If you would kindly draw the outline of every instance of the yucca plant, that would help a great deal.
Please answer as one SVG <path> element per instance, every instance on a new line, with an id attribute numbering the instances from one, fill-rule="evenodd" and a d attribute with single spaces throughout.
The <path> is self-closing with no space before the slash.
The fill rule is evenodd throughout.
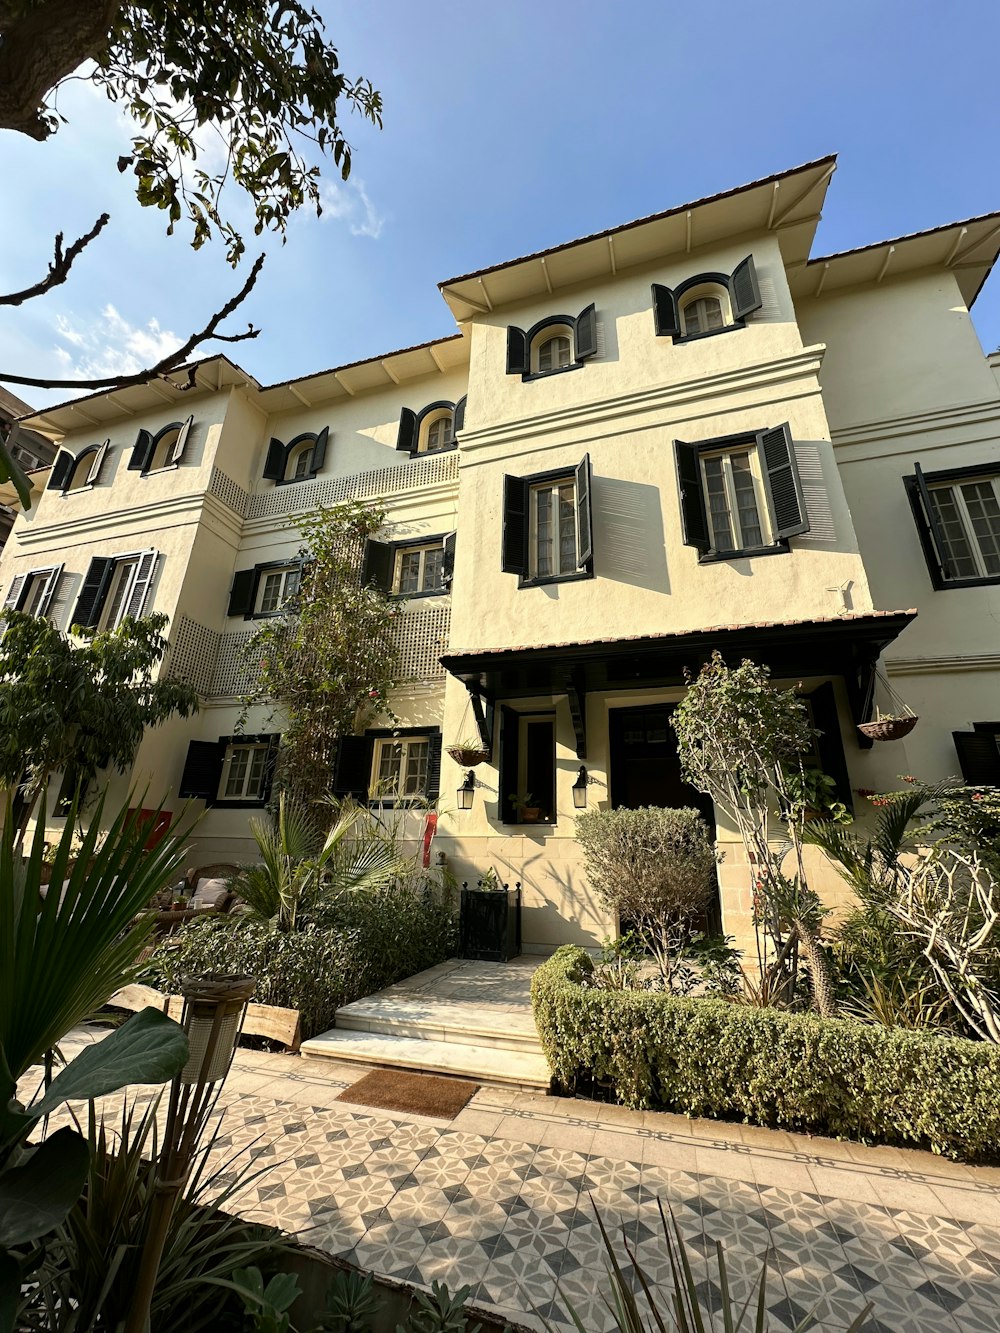
<path id="1" fill-rule="evenodd" d="M 648 1276 L 626 1238 L 622 1243 L 635 1274 L 635 1286 L 623 1271 L 609 1233 L 595 1205 L 595 1213 L 604 1244 L 609 1292 L 602 1295 L 619 1333 L 663 1333 L 672 1328 L 677 1333 L 768 1333 L 772 1328 L 767 1303 L 768 1254 L 763 1255 L 759 1280 L 742 1303 L 732 1293 L 722 1242 L 716 1241 L 716 1273 L 719 1292 L 717 1308 L 708 1313 L 702 1308 L 687 1243 L 672 1211 L 667 1215 L 658 1200 L 664 1242 L 671 1274 L 669 1287 L 661 1290 Z M 859 1333 L 874 1306 L 869 1302 L 843 1332 Z M 587 1333 L 587 1328 L 577 1311 L 560 1290 L 560 1295 L 578 1333 Z M 818 1321 L 809 1314 L 795 1326 L 793 1333 L 803 1333 L 818 1328 Z M 548 1333 L 555 1333 L 548 1321 L 542 1320 Z"/>

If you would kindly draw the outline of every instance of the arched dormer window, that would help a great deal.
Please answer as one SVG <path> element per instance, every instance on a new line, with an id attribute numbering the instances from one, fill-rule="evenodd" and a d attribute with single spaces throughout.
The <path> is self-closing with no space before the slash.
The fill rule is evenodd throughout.
<path id="1" fill-rule="evenodd" d="M 53 464 L 50 474 L 47 489 L 56 490 L 64 494 L 74 491 L 88 488 L 97 482 L 111 441 L 107 439 L 103 444 L 88 446 L 75 455 L 65 450 L 60 450 Z"/>
<path id="2" fill-rule="evenodd" d="M 762 301 L 752 255 L 748 256 L 728 275 L 724 273 L 703 273 L 692 276 L 673 289 L 657 283 L 652 285 L 654 327 L 657 336 L 670 336 L 675 343 L 703 337 L 743 327 L 748 316 L 761 308 Z"/>
<path id="3" fill-rule="evenodd" d="M 576 317 L 565 315 L 550 316 L 538 322 L 526 332 L 515 326 L 508 326 L 506 374 L 519 374 L 526 380 L 580 367 L 597 354 L 597 334 L 595 305 L 591 304 Z"/>
<path id="4" fill-rule="evenodd" d="M 447 451 L 457 447 L 457 433 L 463 429 L 466 400 L 465 395 L 455 403 L 445 400 L 440 400 L 429 404 L 418 412 L 406 407 L 401 409 L 396 449 L 413 457 Z"/>
<path id="5" fill-rule="evenodd" d="M 279 484 L 296 482 L 313 479 L 324 468 L 329 431 L 325 426 L 319 433 L 307 432 L 299 434 L 286 444 L 277 438 L 271 438 L 262 476 Z"/>
<path id="6" fill-rule="evenodd" d="M 128 470 L 139 471 L 142 475 L 170 467 L 176 467 L 182 461 L 193 422 L 193 416 L 189 416 L 186 421 L 169 423 L 155 433 L 140 428 L 128 465 Z"/>

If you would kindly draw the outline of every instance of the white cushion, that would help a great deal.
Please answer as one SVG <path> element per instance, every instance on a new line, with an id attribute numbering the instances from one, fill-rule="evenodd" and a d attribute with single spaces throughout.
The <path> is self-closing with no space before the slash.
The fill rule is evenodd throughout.
<path id="1" fill-rule="evenodd" d="M 189 906 L 196 909 L 218 908 L 228 893 L 227 882 L 222 878 L 203 878 L 198 881 L 195 891 L 190 900 Z"/>

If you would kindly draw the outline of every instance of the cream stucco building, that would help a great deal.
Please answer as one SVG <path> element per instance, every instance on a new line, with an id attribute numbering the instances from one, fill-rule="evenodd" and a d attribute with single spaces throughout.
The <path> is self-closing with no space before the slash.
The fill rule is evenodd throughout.
<path id="1" fill-rule="evenodd" d="M 267 756 L 279 729 L 263 710 L 237 735 L 246 639 L 295 587 L 297 539 L 288 517 L 339 498 L 379 498 L 390 516 L 383 538 L 368 550 L 365 575 L 408 597 L 398 621 L 406 676 L 392 705 L 404 724 L 344 742 L 331 786 L 361 794 L 379 777 L 440 807 L 434 845 L 462 881 L 490 867 L 523 884 L 525 948 L 598 940 L 615 929 L 589 889 L 573 836 L 574 783 L 590 804 L 687 804 L 668 721 L 685 679 L 717 647 L 731 660 L 751 655 L 804 692 L 821 733 L 816 757 L 850 802 L 853 789 L 893 787 L 900 773 L 1000 781 L 1000 359 L 984 357 L 968 312 L 1000 249 L 1000 214 L 817 259 L 810 250 L 835 161 L 826 158 L 735 190 L 440 284 L 460 331 L 452 337 L 266 387 L 221 355 L 199 363 L 188 391 L 160 382 L 89 397 L 32 415 L 25 423 L 61 446 L 37 505 L 19 518 L 0 563 L 5 602 L 70 623 L 104 625 L 155 608 L 170 616 L 170 671 L 193 682 L 205 702 L 199 715 L 147 735 L 131 778 L 173 811 L 190 799 L 208 806 L 197 833 L 206 860 L 249 858 L 247 810 L 266 801 Z M 922 718 L 906 740 L 867 747 L 855 724 L 870 716 L 876 662 Z M 721 826 L 721 924 L 742 941 L 749 935 L 749 875 L 730 833 Z M 492 759 L 476 768 L 472 809 L 458 808 L 465 774 L 445 749 L 479 734 Z M 425 815 L 408 815 L 416 839 Z"/>

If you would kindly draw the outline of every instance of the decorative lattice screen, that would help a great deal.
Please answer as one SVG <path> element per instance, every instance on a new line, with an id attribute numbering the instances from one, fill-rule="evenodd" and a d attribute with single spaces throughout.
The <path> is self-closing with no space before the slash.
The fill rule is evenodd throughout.
<path id="1" fill-rule="evenodd" d="M 213 467 L 209 491 L 224 504 L 242 517 L 246 516 L 248 505 L 250 498 L 246 491 L 224 472 L 217 467 Z"/>
<path id="2" fill-rule="evenodd" d="M 218 651 L 210 688 L 211 696 L 221 698 L 238 698 L 248 693 L 256 682 L 257 671 L 253 664 L 246 659 L 245 647 L 256 631 L 251 629 L 219 635 Z"/>
<path id="3" fill-rule="evenodd" d="M 209 696 L 217 657 L 220 634 L 181 614 L 177 619 L 171 634 L 172 643 L 169 664 L 169 671 L 171 675 L 190 684 L 203 697 Z"/>
<path id="4" fill-rule="evenodd" d="M 278 487 L 249 496 L 245 516 L 249 519 L 281 516 L 289 513 L 307 511 L 322 505 L 331 505 L 351 499 L 362 499 L 391 494 L 457 480 L 458 472 L 457 454 L 451 452 L 447 454 L 348 476 Z"/>
<path id="5" fill-rule="evenodd" d="M 404 611 L 395 622 L 400 654 L 400 679 L 404 681 L 428 682 L 442 679 L 445 673 L 438 660 L 446 650 L 450 627 L 450 607 L 443 606 Z"/>

